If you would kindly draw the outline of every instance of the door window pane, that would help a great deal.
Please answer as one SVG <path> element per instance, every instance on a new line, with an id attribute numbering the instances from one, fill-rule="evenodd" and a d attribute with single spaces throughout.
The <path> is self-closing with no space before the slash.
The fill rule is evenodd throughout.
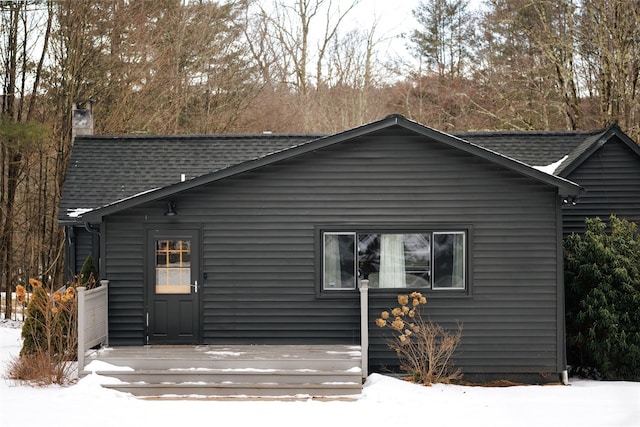
<path id="1" fill-rule="evenodd" d="M 158 294 L 189 294 L 191 291 L 191 285 L 190 240 L 158 240 L 155 245 L 156 259 L 156 277 L 155 292 Z"/>

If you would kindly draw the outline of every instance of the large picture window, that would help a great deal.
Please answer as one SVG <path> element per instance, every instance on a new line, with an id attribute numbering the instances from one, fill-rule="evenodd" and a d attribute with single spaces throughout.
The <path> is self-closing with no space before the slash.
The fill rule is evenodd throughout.
<path id="1" fill-rule="evenodd" d="M 359 279 L 368 279 L 370 288 L 387 288 L 391 289 L 404 288 L 465 289 L 466 249 L 466 231 L 422 231 L 413 233 L 330 232 L 322 232 L 323 290 L 344 289 L 355 289 Z"/>

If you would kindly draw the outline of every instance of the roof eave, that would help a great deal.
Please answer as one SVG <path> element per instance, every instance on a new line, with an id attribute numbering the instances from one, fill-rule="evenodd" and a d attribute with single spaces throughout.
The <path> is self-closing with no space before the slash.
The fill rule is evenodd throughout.
<path id="1" fill-rule="evenodd" d="M 83 223 L 82 218 L 60 218 L 59 216 L 58 221 L 58 225 L 61 226 L 69 226 L 82 225 Z"/>
<path id="2" fill-rule="evenodd" d="M 186 181 L 149 191 L 138 196 L 115 202 L 86 213 L 80 218 L 86 223 L 96 223 L 101 221 L 103 217 L 144 203 L 166 198 L 187 190 L 259 168 L 283 160 L 291 159 L 301 155 L 397 125 L 445 144 L 486 159 L 510 169 L 558 188 L 558 194 L 565 196 L 575 196 L 579 194 L 581 189 L 579 185 L 563 178 L 545 173 L 516 160 L 487 149 L 457 137 L 449 135 L 394 114 L 381 120 L 336 134 L 305 142 L 291 148 L 283 150 L 221 170 Z"/>

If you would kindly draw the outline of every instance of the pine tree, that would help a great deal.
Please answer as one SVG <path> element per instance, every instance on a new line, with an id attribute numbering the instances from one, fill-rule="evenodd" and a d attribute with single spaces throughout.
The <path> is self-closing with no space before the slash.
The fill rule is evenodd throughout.
<path id="1" fill-rule="evenodd" d="M 89 289 L 94 287 L 96 282 L 98 278 L 98 270 L 94 262 L 92 255 L 88 255 L 83 264 L 77 281 L 79 286 L 86 287 Z"/>

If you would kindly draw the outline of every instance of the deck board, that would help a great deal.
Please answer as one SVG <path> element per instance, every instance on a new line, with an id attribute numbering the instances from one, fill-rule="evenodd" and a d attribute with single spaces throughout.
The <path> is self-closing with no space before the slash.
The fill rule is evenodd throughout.
<path id="1" fill-rule="evenodd" d="M 362 385 L 362 364 L 360 347 L 344 345 L 200 345 L 196 346 L 154 346 L 106 348 L 90 352 L 86 357 L 87 365 L 81 376 L 92 372 L 121 379 L 121 383 L 104 386 L 142 396 L 183 395 L 228 396 L 288 396 L 304 394 L 323 397 L 360 394 Z M 105 362 L 96 368 L 92 367 L 92 361 Z"/>
<path id="2" fill-rule="evenodd" d="M 361 350 L 359 346 L 341 345 L 199 345 L 195 346 L 175 345 L 154 345 L 152 346 L 135 346 L 109 347 L 96 351 L 90 352 L 87 356 L 87 361 L 115 358 L 148 359 L 179 359 L 183 358 L 190 359 L 226 360 L 233 359 L 253 360 L 270 359 L 306 359 L 310 358 L 322 360 L 341 359 L 350 359 L 356 361 L 361 360 Z"/>

